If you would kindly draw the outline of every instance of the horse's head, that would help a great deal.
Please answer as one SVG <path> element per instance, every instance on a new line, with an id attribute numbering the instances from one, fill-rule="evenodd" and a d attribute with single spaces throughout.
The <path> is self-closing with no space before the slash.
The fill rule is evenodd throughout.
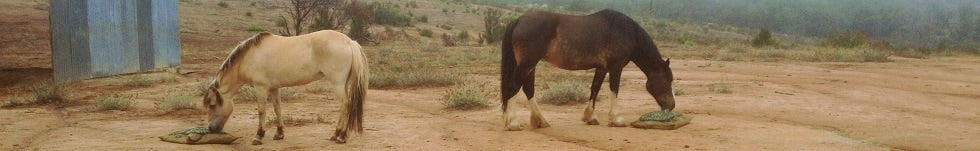
<path id="1" fill-rule="evenodd" d="M 662 65 L 653 65 L 653 71 L 648 74 L 648 79 L 646 85 L 647 90 L 656 100 L 658 104 L 661 108 L 661 110 L 674 110 L 674 93 L 672 83 L 673 85 L 673 76 L 672 71 L 669 66 L 670 62 L 668 58 Z M 655 59 L 658 61 L 660 59 Z"/>
<path id="2" fill-rule="evenodd" d="M 233 110 L 233 104 L 225 102 L 218 88 L 217 82 L 213 82 L 204 96 L 202 104 L 208 110 L 209 118 L 209 130 L 215 133 L 222 132 L 223 126 L 226 122 L 231 114 Z"/>

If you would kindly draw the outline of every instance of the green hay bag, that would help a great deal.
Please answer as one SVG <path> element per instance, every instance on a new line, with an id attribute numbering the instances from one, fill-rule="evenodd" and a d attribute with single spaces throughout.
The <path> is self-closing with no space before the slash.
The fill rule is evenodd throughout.
<path id="1" fill-rule="evenodd" d="M 647 129 L 656 129 L 673 130 L 685 126 L 690 123 L 693 118 L 676 112 L 670 111 L 655 111 L 647 113 L 642 116 L 636 121 L 631 123 L 631 127 L 632 126 L 636 128 Z"/>
<path id="2" fill-rule="evenodd" d="M 167 135 L 158 137 L 163 141 L 182 144 L 230 144 L 240 138 L 226 133 L 211 133 L 207 127 L 195 127 L 189 129 L 177 131 Z"/>

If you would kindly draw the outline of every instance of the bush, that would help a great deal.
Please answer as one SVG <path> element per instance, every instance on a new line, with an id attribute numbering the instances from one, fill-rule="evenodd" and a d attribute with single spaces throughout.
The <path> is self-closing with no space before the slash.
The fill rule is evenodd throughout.
<path id="1" fill-rule="evenodd" d="M 134 75 L 136 76 L 131 76 L 129 80 L 124 84 L 125 86 L 136 87 L 147 87 L 152 85 L 154 81 L 148 77 L 144 75 Z"/>
<path id="2" fill-rule="evenodd" d="M 161 101 L 155 103 L 157 109 L 163 110 L 168 112 L 173 111 L 185 109 L 194 109 L 194 102 L 195 102 L 193 97 L 189 95 L 181 93 L 170 93 L 163 97 Z"/>
<path id="3" fill-rule="evenodd" d="M 246 31 L 257 32 L 264 31 L 266 30 L 261 27 L 262 26 L 256 25 L 252 25 L 247 27 Z"/>
<path id="4" fill-rule="evenodd" d="M 502 39 L 506 29 L 505 25 L 501 24 L 500 16 L 502 15 L 502 11 L 495 9 L 488 9 L 484 14 L 484 26 L 485 30 L 481 36 L 483 42 L 487 44 L 494 43 Z"/>
<path id="5" fill-rule="evenodd" d="M 437 52 L 441 51 L 443 46 L 436 43 L 429 43 L 424 45 L 423 45 L 421 49 L 419 49 L 423 52 Z"/>
<path id="6" fill-rule="evenodd" d="M 462 30 L 461 32 L 456 35 L 456 39 L 458 39 L 460 41 L 464 41 L 464 42 L 469 40 L 470 36 L 470 35 L 467 30 Z"/>
<path id="7" fill-rule="evenodd" d="M 585 103 L 587 102 L 589 98 L 587 89 L 584 85 L 579 82 L 571 81 L 562 81 L 557 84 L 549 86 L 541 95 L 538 100 L 544 103 L 556 105 L 569 105 Z"/>
<path id="8" fill-rule="evenodd" d="M 709 91 L 718 93 L 731 94 L 732 92 L 732 84 L 728 83 L 720 82 L 722 83 L 714 83 L 709 85 Z"/>
<path id="9" fill-rule="evenodd" d="M 7 97 L 7 101 L 3 103 L 0 107 L 7 108 L 11 107 L 15 107 L 24 105 L 28 105 L 33 104 L 33 101 L 27 98 L 23 98 L 25 97 L 11 95 Z"/>
<path id="10" fill-rule="evenodd" d="M 461 78 L 457 75 L 445 72 L 435 72 L 428 69 L 420 69 L 422 70 L 417 70 L 402 72 L 382 71 L 370 74 L 370 87 L 373 88 L 384 89 L 399 88 L 422 87 L 436 87 L 452 85 L 460 81 Z"/>
<path id="11" fill-rule="evenodd" d="M 372 37 L 368 30 L 369 24 L 368 26 L 367 20 L 363 17 L 353 16 L 355 17 L 352 17 L 351 29 L 350 29 L 348 34 L 350 37 L 352 39 L 363 45 L 364 44 L 368 44 L 372 38 Z"/>
<path id="12" fill-rule="evenodd" d="M 257 100 L 257 96 L 254 88 L 250 87 L 242 87 L 239 91 L 237 98 L 237 99 L 248 102 L 253 102 Z"/>
<path id="13" fill-rule="evenodd" d="M 125 111 L 126 110 L 133 105 L 133 96 L 129 95 L 116 94 L 112 94 L 112 95 L 105 96 L 101 96 L 97 98 L 96 97 L 97 105 L 97 109 L 100 110 L 121 110 Z"/>
<path id="14" fill-rule="evenodd" d="M 752 46 L 756 47 L 773 46 L 778 46 L 778 43 L 776 42 L 772 39 L 770 31 L 765 28 L 762 28 L 759 33 L 752 41 Z"/>
<path id="15" fill-rule="evenodd" d="M 210 87 L 211 81 L 203 81 L 201 82 L 197 82 L 199 83 L 194 86 L 194 91 L 197 96 L 202 96 L 207 93 L 210 93 L 207 91 L 210 91 Z"/>
<path id="16" fill-rule="evenodd" d="M 868 42 L 867 33 L 863 32 L 844 32 L 840 33 L 833 34 L 825 39 L 824 45 L 841 48 L 854 48 L 863 45 Z"/>
<path id="17" fill-rule="evenodd" d="M 814 50 L 806 59 L 810 61 L 831 62 L 883 62 L 890 61 L 888 58 L 889 54 L 885 52 L 865 47 L 861 47 L 857 48 L 850 49 L 846 48 L 823 48 Z"/>
<path id="18" fill-rule="evenodd" d="M 51 104 L 59 106 L 63 106 L 68 104 L 70 100 L 69 101 L 70 90 L 68 90 L 67 86 L 62 85 L 58 84 L 54 84 L 53 82 L 38 82 L 32 89 L 34 94 L 34 98 L 33 102 L 28 102 L 31 104 Z"/>
<path id="19" fill-rule="evenodd" d="M 428 23 L 428 16 L 422 15 L 423 16 L 419 16 L 415 19 L 419 22 L 426 23 Z"/>
<path id="20" fill-rule="evenodd" d="M 224 1 L 220 1 L 222 2 L 217 3 L 217 6 L 224 8 L 228 8 L 230 6 Z"/>
<path id="21" fill-rule="evenodd" d="M 478 109 L 485 108 L 489 106 L 489 100 L 486 93 L 481 87 L 476 86 L 468 84 L 464 84 L 462 85 L 456 86 L 449 89 L 444 96 L 441 103 L 448 109 L 461 110 Z"/>
<path id="22" fill-rule="evenodd" d="M 424 37 L 429 37 L 430 39 L 433 35 L 434 34 L 432 30 L 424 28 L 421 28 L 419 32 L 420 35 Z"/>
<path id="23" fill-rule="evenodd" d="M 371 10 L 372 18 L 375 23 L 383 25 L 402 26 L 410 26 L 414 25 L 412 17 L 407 15 L 394 7 L 395 5 L 390 2 L 372 2 L 368 7 L 369 10 Z"/>

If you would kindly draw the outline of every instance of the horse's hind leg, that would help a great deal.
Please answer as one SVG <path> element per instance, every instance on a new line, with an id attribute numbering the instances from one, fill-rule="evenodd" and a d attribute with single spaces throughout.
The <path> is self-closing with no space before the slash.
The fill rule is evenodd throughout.
<path id="1" fill-rule="evenodd" d="M 343 83 L 336 85 L 332 88 L 332 92 L 335 94 L 337 99 L 339 99 L 341 104 L 339 113 L 342 113 L 338 117 L 338 121 L 336 122 L 334 135 L 329 139 L 341 144 L 345 143 L 348 135 L 347 128 L 347 120 L 349 112 L 346 107 L 343 107 L 343 105 L 348 103 L 349 99 L 346 92 L 347 89 Z"/>
<path id="2" fill-rule="evenodd" d="M 594 112 L 595 110 L 595 104 L 597 100 L 598 93 L 604 80 L 607 73 L 606 69 L 601 69 L 597 68 L 594 77 L 590 91 L 589 103 L 586 107 L 582 119 L 582 121 L 589 125 L 599 125 L 598 119 Z"/>
<path id="3" fill-rule="evenodd" d="M 550 124 L 546 121 L 541 112 L 536 99 L 533 99 L 534 95 L 535 70 L 533 67 L 529 72 L 529 73 L 524 79 L 523 90 L 528 99 L 531 109 L 531 126 L 535 128 L 543 128 L 550 127 Z"/>
<path id="4" fill-rule="evenodd" d="M 268 95 L 269 89 L 265 87 L 259 87 L 253 86 L 255 91 L 256 99 L 259 103 L 257 108 L 258 112 L 258 128 L 255 137 L 253 138 L 252 145 L 259 145 L 263 144 L 262 140 L 265 134 L 264 125 L 265 120 L 266 122 L 266 105 L 268 101 Z"/>
<path id="5" fill-rule="evenodd" d="M 275 121 L 277 125 L 277 132 L 275 136 L 274 135 L 273 140 L 280 140 L 284 138 L 284 130 L 283 132 L 284 125 L 284 121 L 282 120 L 281 107 L 281 99 L 279 95 L 279 90 L 281 89 L 276 88 L 271 91 L 270 96 L 270 100 L 274 102 L 273 103 L 274 110 L 276 117 Z"/>
<path id="6" fill-rule="evenodd" d="M 623 127 L 627 126 L 624 118 L 619 115 L 618 96 L 619 87 L 621 74 L 622 72 L 622 68 L 617 69 L 612 69 L 609 74 L 610 78 L 610 89 L 612 93 L 610 101 L 610 108 L 609 117 L 610 121 L 609 126 L 612 127 Z"/>
<path id="7" fill-rule="evenodd" d="M 523 129 L 520 123 L 516 120 L 513 106 L 516 102 L 511 99 L 517 94 L 521 87 L 520 83 L 520 79 L 515 75 L 506 76 L 502 77 L 501 86 L 501 101 L 508 102 L 510 103 L 503 103 L 504 112 L 502 116 L 506 130 L 513 131 L 519 131 Z"/>

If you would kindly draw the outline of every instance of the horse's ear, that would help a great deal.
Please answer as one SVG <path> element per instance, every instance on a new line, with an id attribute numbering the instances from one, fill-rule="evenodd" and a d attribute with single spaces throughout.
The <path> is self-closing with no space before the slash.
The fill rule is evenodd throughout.
<path id="1" fill-rule="evenodd" d="M 671 64 L 670 63 L 670 58 L 667 58 L 665 62 L 666 62 L 667 65 Z"/>

